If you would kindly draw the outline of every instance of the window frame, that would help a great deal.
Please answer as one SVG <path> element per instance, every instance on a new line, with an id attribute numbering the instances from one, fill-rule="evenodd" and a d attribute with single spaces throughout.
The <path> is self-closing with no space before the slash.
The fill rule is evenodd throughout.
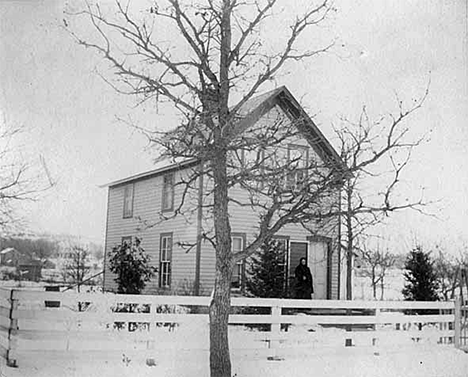
<path id="1" fill-rule="evenodd" d="M 285 266 L 287 265 L 287 261 L 289 246 L 289 242 L 290 238 L 289 236 L 275 235 L 271 238 L 273 241 L 284 242 L 284 258 L 285 258 L 284 262 L 283 262 Z"/>
<path id="2" fill-rule="evenodd" d="M 230 285 L 232 291 L 243 291 L 245 287 L 245 258 L 235 264 L 233 268 L 231 280 Z M 244 250 L 246 246 L 246 233 L 231 233 L 231 249 L 233 253 L 235 252 Z M 241 250 L 233 250 L 234 238 L 237 238 L 242 240 Z M 238 286 L 233 285 L 234 281 L 233 280 L 234 276 L 236 276 L 238 276 Z M 235 271 L 237 274 L 235 275 Z"/>
<path id="3" fill-rule="evenodd" d="M 280 242 L 284 242 L 284 248 L 285 246 L 284 253 L 283 267 L 284 269 L 284 281 L 285 287 L 284 285 L 285 293 L 287 290 L 289 285 L 288 282 L 289 257 L 289 252 L 290 236 L 276 235 L 272 236 L 272 240 Z"/>
<path id="4" fill-rule="evenodd" d="M 309 157 L 310 150 L 309 146 L 305 145 L 295 144 L 288 144 L 288 148 L 287 153 L 288 164 L 292 163 L 291 156 L 291 151 L 297 151 L 301 150 L 305 152 L 305 166 L 296 168 L 294 171 L 288 171 L 286 174 L 286 178 L 285 187 L 289 190 L 296 191 L 300 191 L 302 188 L 301 182 L 298 179 L 299 173 L 301 173 L 301 176 L 307 178 L 308 173 Z M 304 181 L 304 179 L 301 180 Z"/>
<path id="5" fill-rule="evenodd" d="M 127 245 L 131 246 L 133 241 L 133 237 L 131 236 L 124 236 L 122 237 L 121 238 L 121 245 L 123 246 L 125 244 L 129 244 Z"/>
<path id="6" fill-rule="evenodd" d="M 161 233 L 160 236 L 159 259 L 159 288 L 166 289 L 170 289 L 172 281 L 172 272 L 173 238 L 173 232 L 169 232 L 167 233 Z M 166 239 L 170 239 L 170 248 L 163 249 L 163 241 Z M 164 277 L 167 276 L 167 279 Z"/>
<path id="7" fill-rule="evenodd" d="M 135 186 L 134 182 L 130 183 L 129 183 L 124 186 L 123 201 L 123 218 L 131 218 L 133 217 L 134 207 L 134 196 Z M 131 188 L 130 192 L 132 193 L 129 196 L 128 191 Z"/>
<path id="8" fill-rule="evenodd" d="M 175 183 L 175 172 L 170 172 L 166 173 L 162 176 L 162 191 L 161 208 L 162 212 L 169 212 L 174 210 Z M 170 193 L 170 203 L 167 203 L 168 199 L 166 194 Z M 170 182 L 165 180 L 170 176 Z"/>

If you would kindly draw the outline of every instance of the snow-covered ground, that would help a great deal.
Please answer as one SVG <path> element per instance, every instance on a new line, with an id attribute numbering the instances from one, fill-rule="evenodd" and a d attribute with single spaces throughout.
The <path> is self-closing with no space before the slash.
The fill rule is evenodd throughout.
<path id="1" fill-rule="evenodd" d="M 269 360 L 261 357 L 257 358 L 233 355 L 233 377 L 252 377 L 263 376 L 268 377 L 395 377 L 466 377 L 468 373 L 468 354 L 455 349 L 451 346 L 416 345 L 411 347 L 378 349 L 352 348 L 339 348 L 325 352 L 313 351 L 306 356 L 297 356 L 291 355 L 281 360 Z M 28 353 L 18 368 L 8 368 L 2 365 L 1 375 L 8 377 L 142 377 L 150 376 L 179 377 L 209 376 L 207 352 L 180 352 L 174 350 L 164 355 L 138 352 L 108 355 L 92 353 L 75 354 L 71 357 L 50 353 Z"/>
<path id="2" fill-rule="evenodd" d="M 377 334 L 377 344 L 371 347 L 369 342 L 352 347 L 344 347 L 342 329 L 324 328 L 307 324 L 300 324 L 290 327 L 288 332 L 282 334 L 288 340 L 276 346 L 276 357 L 271 360 L 267 359 L 266 348 L 259 348 L 257 343 L 262 334 L 253 332 L 241 327 L 232 327 L 230 333 L 234 377 L 400 377 L 468 377 L 468 354 L 455 349 L 453 345 L 437 345 L 439 337 L 435 329 L 428 327 L 419 343 L 415 343 L 402 331 L 391 331 L 383 326 Z M 25 351 L 18 356 L 18 368 L 10 368 L 0 364 L 0 377 L 115 377 L 200 377 L 209 376 L 209 356 L 206 350 L 208 342 L 208 327 L 204 321 L 194 319 L 172 329 L 160 327 L 153 334 L 157 346 L 154 350 L 136 349 L 129 351 L 89 351 L 84 342 L 72 352 L 40 351 Z M 124 341 L 128 349 L 127 339 L 116 334 L 115 349 L 121 349 L 119 343 Z M 110 322 L 103 311 L 102 323 Z M 103 302 L 104 306 L 109 307 L 108 303 Z M 101 324 L 95 324 L 97 330 Z"/>
<path id="3" fill-rule="evenodd" d="M 385 377 L 468 377 L 468 354 L 455 349 L 453 345 L 437 345 L 438 338 L 429 335 L 416 344 L 402 331 L 380 331 L 376 346 L 364 345 L 353 347 L 344 347 L 343 330 L 322 328 L 320 326 L 298 325 L 290 328 L 288 332 L 283 334 L 288 340 L 276 346 L 275 356 L 271 361 L 267 356 L 270 350 L 254 344 L 253 335 L 262 336 L 262 334 L 238 327 L 231 328 L 230 338 L 233 367 L 233 377 Z M 150 377 L 198 377 L 209 376 L 208 335 L 208 327 L 194 321 L 171 330 L 162 327 L 154 333 L 154 338 L 158 343 L 157 350 L 135 349 L 128 351 L 83 351 L 76 350 L 72 352 L 38 351 L 23 352 L 18 359 L 19 368 L 8 368 L 2 365 L 1 377 Z"/>

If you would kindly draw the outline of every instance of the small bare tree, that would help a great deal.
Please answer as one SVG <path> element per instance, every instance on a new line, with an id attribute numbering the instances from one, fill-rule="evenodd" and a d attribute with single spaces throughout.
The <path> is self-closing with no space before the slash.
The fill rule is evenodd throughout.
<path id="1" fill-rule="evenodd" d="M 468 269 L 468 255 L 465 251 L 460 253 L 458 257 L 447 253 L 440 245 L 436 245 L 436 249 L 438 252 L 434 260 L 434 269 L 438 278 L 438 286 L 440 295 L 445 300 L 453 299 L 455 296 L 456 290 L 461 288 L 464 284 L 462 270 L 464 269 Z"/>
<path id="2" fill-rule="evenodd" d="M 365 267 L 361 269 L 361 274 L 370 279 L 373 293 L 373 298 L 377 300 L 377 287 L 380 282 L 381 294 L 380 299 L 384 300 L 384 293 L 385 285 L 384 280 L 389 268 L 393 267 L 396 261 L 396 257 L 387 250 L 383 251 L 378 246 L 375 248 L 362 248 L 360 255 Z"/>
<path id="3" fill-rule="evenodd" d="M 39 194 L 52 187 L 54 183 L 48 172 L 44 175 L 37 172 L 37 167 L 25 159 L 21 152 L 18 139 L 24 130 L 20 127 L 12 126 L 4 116 L 0 123 L 0 230 L 4 234 L 21 224 L 23 220 L 19 214 L 16 207 L 20 202 L 36 200 Z M 41 160 L 42 167 L 46 170 L 45 160 Z M 43 176 L 47 176 L 45 180 Z"/>
<path id="4" fill-rule="evenodd" d="M 65 274 L 66 280 L 70 280 L 74 284 L 76 284 L 78 292 L 80 292 L 80 287 L 85 280 L 85 278 L 89 272 L 91 267 L 89 266 L 88 255 L 89 255 L 88 250 L 78 245 L 73 245 L 70 252 L 71 256 L 65 265 Z"/>

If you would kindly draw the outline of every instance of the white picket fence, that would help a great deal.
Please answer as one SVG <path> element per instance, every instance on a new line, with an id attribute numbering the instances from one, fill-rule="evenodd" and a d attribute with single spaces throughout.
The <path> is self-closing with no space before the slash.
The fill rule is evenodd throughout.
<path id="1" fill-rule="evenodd" d="M 70 353 L 84 351 L 101 351 L 150 350 L 155 353 L 177 348 L 178 351 L 209 350 L 208 315 L 209 297 L 174 296 L 119 295 L 108 293 L 74 293 L 0 289 L 0 350 L 10 366 L 19 365 L 23 353 L 33 351 Z M 430 338 L 434 343 L 461 345 L 460 336 L 461 327 L 459 302 L 359 301 L 267 299 L 247 298 L 232 298 L 232 313 L 229 319 L 231 349 L 257 356 L 274 356 L 287 353 L 308 352 L 326 347 L 363 346 L 376 346 L 381 342 L 405 339 L 411 342 L 423 341 Z"/>

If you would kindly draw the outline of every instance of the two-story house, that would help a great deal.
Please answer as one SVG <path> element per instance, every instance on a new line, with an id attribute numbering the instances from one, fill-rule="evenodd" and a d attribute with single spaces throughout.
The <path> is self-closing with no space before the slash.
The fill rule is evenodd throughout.
<path id="1" fill-rule="evenodd" d="M 201 163 L 193 158 L 176 161 L 161 161 L 150 171 L 106 184 L 108 189 L 107 224 L 106 229 L 104 290 L 115 290 L 116 285 L 108 264 L 109 254 L 114 246 L 131 240 L 135 237 L 141 238 L 142 245 L 151 258 L 152 264 L 158 268 L 158 276 L 146 287 L 147 293 L 210 294 L 213 286 L 215 274 L 215 253 L 212 244 L 203 239 L 200 235 L 213 229 L 212 218 L 206 205 L 210 182 L 209 177 L 198 176 L 191 186 L 191 192 L 187 193 L 186 186 L 178 184 L 200 169 Z M 314 230 L 297 224 L 286 225 L 275 236 L 282 244 L 286 253 L 285 259 L 287 280 L 291 280 L 301 257 L 306 257 L 314 278 L 315 299 L 339 299 L 341 287 L 341 258 L 339 246 L 340 227 L 338 218 L 332 218 L 327 224 Z M 309 159 L 321 160 L 325 159 L 341 163 L 336 151 L 286 88 L 282 87 L 251 99 L 242 108 L 243 127 L 239 132 L 247 132 L 250 126 L 259 126 L 280 118 L 284 122 L 292 122 L 297 118 L 301 118 L 299 129 L 290 140 L 284 139 L 285 156 L 306 164 Z M 245 194 L 239 189 L 234 189 L 230 194 L 234 199 L 229 208 L 232 233 L 232 247 L 234 251 L 242 250 L 258 231 L 259 212 L 239 204 Z M 234 266 L 232 288 L 241 292 L 244 286 L 247 260 Z M 328 204 L 339 205 L 339 189 Z M 301 179 L 300 168 L 296 174 L 289 174 L 288 181 Z"/>

